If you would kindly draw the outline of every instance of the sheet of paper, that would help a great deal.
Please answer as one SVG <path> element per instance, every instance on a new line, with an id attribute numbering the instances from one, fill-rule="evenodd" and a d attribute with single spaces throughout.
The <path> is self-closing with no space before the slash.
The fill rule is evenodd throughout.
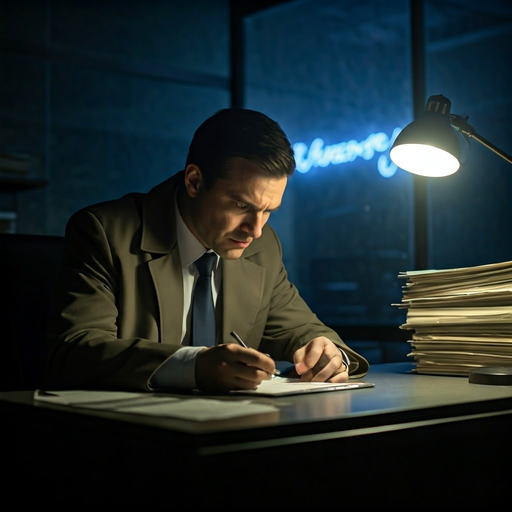
<path id="1" fill-rule="evenodd" d="M 233 391 L 233 393 L 244 394 L 253 394 L 269 396 L 277 396 L 303 394 L 315 392 L 322 392 L 348 390 L 369 387 L 374 387 L 373 383 L 361 381 L 349 381 L 345 383 L 336 384 L 327 382 L 302 382 L 296 378 L 277 377 L 270 380 L 262 381 L 260 385 L 254 390 L 247 390 Z"/>
<path id="2" fill-rule="evenodd" d="M 276 412 L 278 408 L 272 405 L 255 403 L 249 400 L 241 401 L 234 401 L 195 397 L 191 398 L 181 398 L 173 397 L 162 394 L 98 391 L 53 391 L 49 392 L 36 390 L 34 394 L 34 400 L 61 405 L 111 411 L 167 417 L 171 417 L 196 421 L 205 421 Z"/>

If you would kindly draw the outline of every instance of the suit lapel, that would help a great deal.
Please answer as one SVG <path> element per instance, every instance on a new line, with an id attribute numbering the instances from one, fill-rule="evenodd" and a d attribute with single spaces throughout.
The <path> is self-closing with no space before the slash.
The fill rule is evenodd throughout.
<path id="1" fill-rule="evenodd" d="M 181 264 L 179 256 L 179 252 L 177 246 L 171 253 L 152 260 L 148 263 L 155 287 L 159 311 L 161 339 L 160 343 L 166 343 L 181 344 L 181 338 L 183 315 L 183 284 Z"/>
<path id="2" fill-rule="evenodd" d="M 223 293 L 222 330 L 222 342 L 233 341 L 230 332 L 234 330 L 244 339 L 248 339 L 248 335 L 260 308 L 265 278 L 265 269 L 243 257 L 237 260 L 222 260 L 223 268 L 223 282 L 222 286 L 224 290 L 229 290 L 229 294 Z"/>
<path id="3" fill-rule="evenodd" d="M 152 276 L 158 303 L 160 323 L 161 343 L 169 343 L 180 344 L 183 318 L 183 285 L 182 272 L 177 239 L 174 204 L 174 199 L 176 188 L 181 181 L 184 173 L 180 172 L 157 186 L 149 192 L 144 202 L 143 213 L 143 232 L 141 246 L 142 250 L 152 254 L 152 258 L 148 264 Z"/>

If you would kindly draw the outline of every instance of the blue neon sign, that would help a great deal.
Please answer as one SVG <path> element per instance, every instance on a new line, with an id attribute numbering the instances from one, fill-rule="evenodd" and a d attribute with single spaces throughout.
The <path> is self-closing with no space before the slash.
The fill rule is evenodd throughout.
<path id="1" fill-rule="evenodd" d="M 355 140 L 328 145 L 324 145 L 324 140 L 321 138 L 315 138 L 309 146 L 302 142 L 298 142 L 293 145 L 297 168 L 300 173 L 307 173 L 314 167 L 327 167 L 331 165 L 339 165 L 349 163 L 360 157 L 366 160 L 372 159 L 376 153 L 383 153 L 388 151 L 401 130 L 401 128 L 395 128 L 391 137 L 382 132 L 374 133 L 370 134 L 365 140 L 359 142 Z M 388 178 L 396 174 L 397 166 L 391 162 L 387 155 L 381 154 L 377 161 L 378 172 L 384 177 Z"/>

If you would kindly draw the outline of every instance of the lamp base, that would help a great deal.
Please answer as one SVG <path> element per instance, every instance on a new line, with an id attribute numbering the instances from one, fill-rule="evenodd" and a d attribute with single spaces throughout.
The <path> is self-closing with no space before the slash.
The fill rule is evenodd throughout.
<path id="1" fill-rule="evenodd" d="M 483 367 L 470 370 L 469 375 L 469 382 L 474 384 L 495 385 L 512 385 L 512 366 L 495 366 L 493 367 Z"/>

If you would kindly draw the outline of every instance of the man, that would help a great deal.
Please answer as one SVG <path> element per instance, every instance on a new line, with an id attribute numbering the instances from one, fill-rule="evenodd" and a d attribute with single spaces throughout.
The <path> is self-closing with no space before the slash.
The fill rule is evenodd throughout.
<path id="1" fill-rule="evenodd" d="M 288 179 L 296 167 L 290 142 L 278 124 L 259 112 L 243 109 L 223 109 L 207 119 L 194 134 L 184 169 L 145 194 L 137 193 L 82 209 L 71 217 L 66 228 L 66 247 L 61 289 L 55 305 L 56 318 L 49 336 L 47 369 L 44 381 L 46 388 L 88 388 L 142 390 L 169 389 L 197 389 L 207 392 L 224 392 L 236 389 L 253 389 L 275 372 L 275 361 L 290 361 L 301 380 L 343 382 L 351 375 L 361 377 L 368 371 L 368 362 L 344 344 L 337 334 L 318 320 L 290 282 L 282 262 L 281 245 L 274 231 L 267 224 L 270 214 L 279 208 Z M 215 346 L 206 346 L 203 339 L 192 339 L 192 303 L 197 274 L 195 261 L 207 251 L 215 253 L 211 295 L 215 304 Z M 235 342 L 232 331 L 239 335 L 247 347 Z"/>

